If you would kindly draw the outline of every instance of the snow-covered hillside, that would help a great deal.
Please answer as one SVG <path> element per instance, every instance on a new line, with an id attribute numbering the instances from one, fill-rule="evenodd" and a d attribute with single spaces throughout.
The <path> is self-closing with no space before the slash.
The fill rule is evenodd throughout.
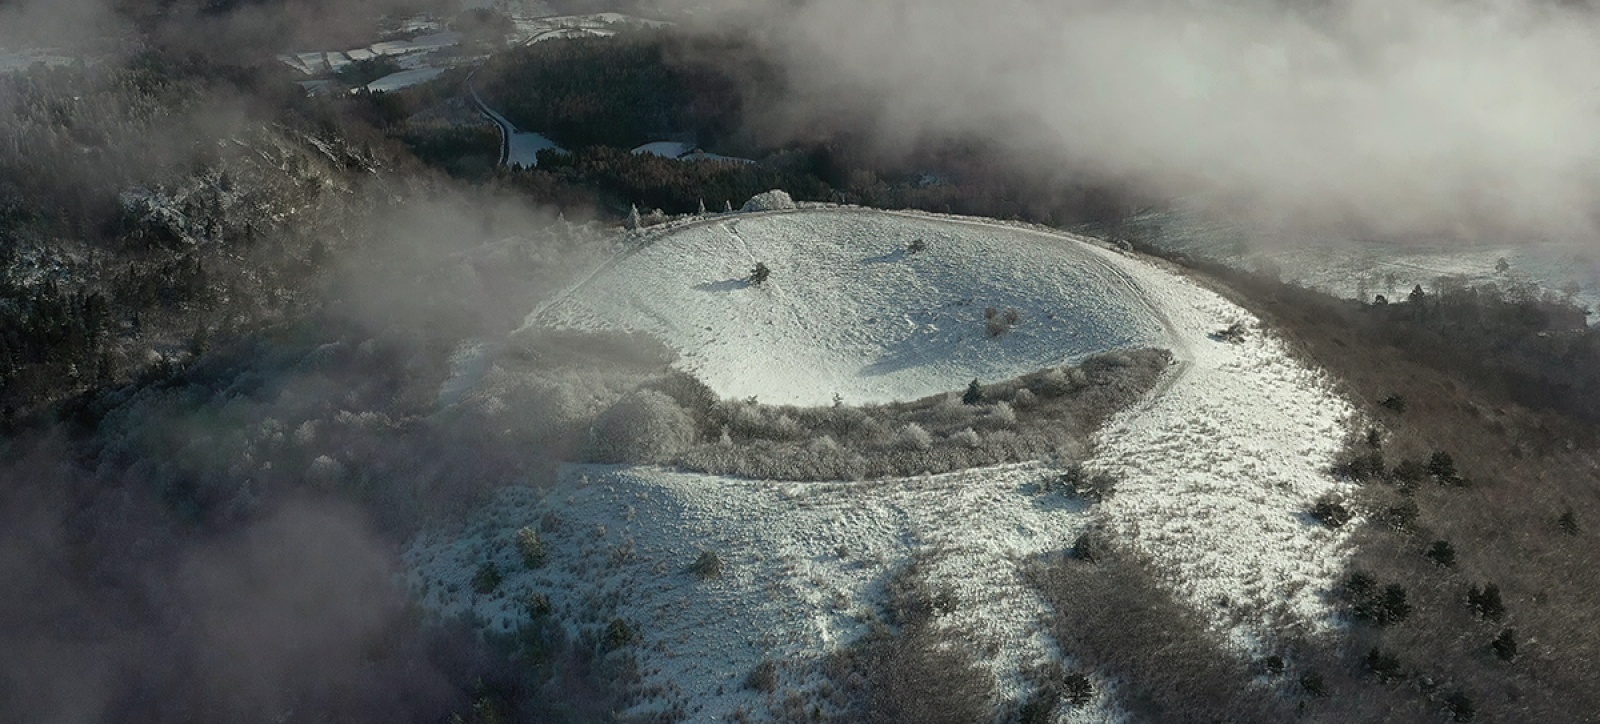
<path id="1" fill-rule="evenodd" d="M 722 394 L 754 394 L 768 400 L 825 401 L 837 389 L 853 400 L 954 389 L 973 376 L 1006 376 L 1121 343 L 1160 343 L 1182 361 L 1152 397 L 1116 416 L 1103 430 L 1087 467 L 1121 475 L 1117 495 L 1093 509 L 1031 488 L 1056 470 L 1043 462 L 874 482 L 788 483 L 731 479 L 643 467 L 571 466 L 552 490 L 509 487 L 464 529 L 424 534 L 407 552 L 415 588 L 427 608 L 448 615 L 470 611 L 492 630 L 511 631 L 524 619 L 528 593 L 544 594 L 575 633 L 600 631 L 615 617 L 631 626 L 640 679 L 630 714 L 676 711 L 693 720 L 777 718 L 792 697 L 832 712 L 822 658 L 865 633 L 883 599 L 885 580 L 914 559 L 924 560 L 931 584 L 951 590 L 958 605 L 945 624 L 970 627 L 1007 700 L 1027 695 L 1022 669 L 1040 661 L 1073 658 L 1048 635 L 1048 610 L 1021 573 L 1037 556 L 1061 551 L 1094 520 L 1159 565 L 1171 590 L 1229 634 L 1243 656 L 1267 649 L 1277 634 L 1315 632 L 1333 625 L 1327 596 L 1344 560 L 1343 535 L 1318 527 L 1302 514 L 1318 496 L 1338 489 L 1325 473 L 1352 409 L 1243 310 L 1162 265 L 1081 239 L 979 221 L 844 209 L 719 216 L 668 232 L 610 264 L 532 323 L 630 325 L 662 334 Z M 1097 680 L 1097 700 L 1061 712 L 1071 721 L 1119 720 L 1115 681 Z M 538 569 L 521 565 L 513 540 L 524 525 L 539 530 L 548 554 Z M 1008 335 L 990 339 L 983 330 L 984 305 L 1021 309 L 1021 320 Z M 748 672 L 765 659 L 776 661 L 779 686 L 770 695 L 743 686 Z M 476 594 L 471 578 L 489 560 L 506 575 L 497 592 Z M 688 571 L 702 551 L 714 551 L 724 564 L 722 576 L 702 581 Z M 774 270 L 763 289 L 740 280 L 757 259 Z M 1250 330 L 1239 343 L 1214 340 L 1210 334 L 1237 321 Z M 927 249 L 912 256 L 905 246 L 920 237 Z"/>
<path id="2" fill-rule="evenodd" d="M 531 324 L 588 328 L 620 327 L 649 331 L 683 354 L 682 365 L 725 397 L 756 397 L 771 403 L 828 404 L 836 393 L 852 403 L 911 399 L 962 387 L 973 378 L 994 382 L 1110 349 L 1168 345 L 1161 320 L 1121 272 L 1084 246 L 1030 230 L 867 211 L 805 210 L 773 215 L 734 215 L 670 232 L 614 262 L 575 293 L 531 320 Z M 991 337 L 985 316 L 991 306 L 999 315 L 1015 308 L 1018 320 L 1009 331 Z M 771 277 L 758 287 L 746 279 L 758 261 L 771 269 Z M 926 246 L 921 252 L 907 250 L 918 239 Z"/>

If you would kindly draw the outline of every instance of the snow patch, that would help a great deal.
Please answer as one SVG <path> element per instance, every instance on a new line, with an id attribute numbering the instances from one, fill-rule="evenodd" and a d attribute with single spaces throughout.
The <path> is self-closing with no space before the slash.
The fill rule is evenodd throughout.
<path id="1" fill-rule="evenodd" d="M 645 144 L 631 150 L 634 155 L 654 155 L 672 159 L 677 159 L 695 150 L 693 144 L 671 141 L 658 141 Z"/>
<path id="2" fill-rule="evenodd" d="M 447 69 L 441 68 L 426 67 L 392 73 L 369 83 L 364 88 L 369 92 L 391 92 L 418 85 L 433 80 L 443 73 Z"/>
<path id="3" fill-rule="evenodd" d="M 552 150 L 565 154 L 566 150 L 547 137 L 538 133 L 513 130 L 509 138 L 509 148 L 506 162 L 506 166 L 521 166 L 527 168 L 533 168 L 537 166 L 537 153 L 542 150 Z"/>

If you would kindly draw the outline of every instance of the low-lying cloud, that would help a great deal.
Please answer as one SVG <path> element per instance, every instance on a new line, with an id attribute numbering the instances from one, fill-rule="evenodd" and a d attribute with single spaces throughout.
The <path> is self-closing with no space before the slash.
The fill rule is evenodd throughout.
<path id="1" fill-rule="evenodd" d="M 845 114 L 865 123 L 890 150 L 927 138 L 976 134 L 1004 144 L 1015 159 L 1034 164 L 1067 164 L 1135 182 L 1166 195 L 1198 195 L 1258 221 L 1297 227 L 1335 226 L 1379 235 L 1587 235 L 1595 232 L 1600 91 L 1589 70 L 1600 63 L 1600 18 L 1586 8 L 1517 0 L 1389 2 L 1385 0 L 1202 3 L 1165 0 L 1134 2 L 1010 0 L 976 3 L 959 0 L 865 3 L 841 0 L 724 7 L 708 24 L 750 26 L 784 64 L 790 93 L 769 118 L 774 127 L 796 129 Z"/>

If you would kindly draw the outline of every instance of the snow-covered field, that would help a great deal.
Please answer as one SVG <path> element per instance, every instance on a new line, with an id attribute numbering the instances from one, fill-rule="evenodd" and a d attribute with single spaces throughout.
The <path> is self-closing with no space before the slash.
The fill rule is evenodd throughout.
<path id="1" fill-rule="evenodd" d="M 517 130 L 513 130 L 508 139 L 508 148 L 506 160 L 506 166 L 521 166 L 527 168 L 533 168 L 537 166 L 537 153 L 542 150 L 550 150 L 565 152 L 563 148 L 547 137 L 539 133 Z"/>
<path id="2" fill-rule="evenodd" d="M 654 141 L 631 150 L 635 154 L 648 154 L 676 160 L 693 161 L 726 161 L 742 163 L 755 163 L 750 159 L 741 158 L 709 153 L 704 151 L 689 143 L 673 141 Z"/>
<path id="3" fill-rule="evenodd" d="M 444 72 L 444 68 L 425 67 L 416 69 L 401 71 L 384 76 L 367 84 L 364 88 L 370 92 L 390 92 L 418 85 L 432 80 Z"/>
<path id="4" fill-rule="evenodd" d="M 519 42 L 528 44 L 561 38 L 608 37 L 623 29 L 638 28 L 658 28 L 671 24 L 663 21 L 646 19 L 614 12 L 603 12 L 590 14 L 550 16 L 522 15 L 513 17 Z"/>
<path id="5" fill-rule="evenodd" d="M 75 62 L 75 57 L 57 50 L 40 48 L 22 49 L 12 49 L 0 48 L 0 73 L 7 73 L 26 70 L 37 64 L 48 66 L 68 65 Z"/>
<path id="6" fill-rule="evenodd" d="M 565 153 L 565 150 L 543 134 L 519 130 L 510 120 L 484 103 L 474 86 L 468 85 L 474 102 L 483 114 L 500 127 L 505 146 L 503 164 L 509 167 L 521 166 L 527 168 L 537 167 L 537 153 L 542 150 L 552 150 Z"/>
<path id="7" fill-rule="evenodd" d="M 1346 555 L 1342 536 L 1308 522 L 1301 511 L 1337 485 L 1324 474 L 1352 410 L 1240 308 L 1161 265 L 1110 248 L 1060 235 L 971 220 L 843 209 L 725 215 L 669 231 L 611 263 L 532 323 L 632 324 L 662 335 L 722 394 L 756 394 L 767 400 L 825 401 L 838 388 L 851 401 L 923 394 L 975 377 L 1004 376 L 1119 344 L 1163 344 L 1181 359 L 1166 385 L 1107 424 L 1088 467 L 1122 475 L 1116 496 L 1094 509 L 1027 489 L 1052 469 L 1035 463 L 885 481 L 799 484 L 719 478 L 656 468 L 572 466 L 548 492 L 509 486 L 466 528 L 421 535 L 406 553 L 423 606 L 447 616 L 471 610 L 490 628 L 508 632 L 525 614 L 520 602 L 530 591 L 545 594 L 573 629 L 594 631 L 619 616 L 638 634 L 639 696 L 629 713 L 643 714 L 680 704 L 691 720 L 724 719 L 741 710 L 759 720 L 773 718 L 791 692 L 828 707 L 819 660 L 864 633 L 882 599 L 884 580 L 915 557 L 926 559 L 932 585 L 952 589 L 959 603 L 950 623 L 972 627 L 1006 697 L 1024 695 L 1020 667 L 1044 659 L 1072 656 L 1047 635 L 1047 609 L 1019 574 L 1029 559 L 1063 549 L 1096 518 L 1163 568 L 1167 585 L 1249 652 L 1286 630 L 1315 632 L 1333 625 L 1325 597 Z M 539 529 L 549 553 L 546 565 L 529 571 L 519 563 L 512 538 L 522 525 Z M 1023 310 L 1017 329 L 997 340 L 983 335 L 982 310 L 986 304 Z M 767 658 L 778 662 L 779 688 L 769 696 L 741 685 L 751 668 Z M 497 593 L 476 595 L 469 579 L 486 559 L 507 573 Z M 1102 693 L 1096 703 L 1064 712 L 1073 721 L 1118 720 L 1118 707 Z M 715 551 L 725 565 L 722 577 L 702 581 L 686 571 L 703 550 Z M 774 269 L 765 289 L 744 288 L 738 280 L 758 258 Z M 1208 334 L 1237 321 L 1252 327 L 1242 344 L 1214 341 Z M 907 256 L 905 244 L 925 238 L 927 251 Z"/>
<path id="8" fill-rule="evenodd" d="M 1417 284 L 1433 290 L 1441 277 L 1456 277 L 1476 283 L 1517 284 L 1530 283 L 1548 291 L 1575 292 L 1575 301 L 1600 311 L 1600 255 L 1595 254 L 1593 241 L 1548 239 L 1469 242 L 1381 241 L 1254 228 L 1219 219 L 1198 209 L 1181 208 L 1174 212 L 1147 215 L 1136 224 L 1152 244 L 1245 268 L 1258 268 L 1267 262 L 1278 267 L 1284 280 L 1344 297 L 1371 301 L 1376 294 L 1402 298 Z M 1508 269 L 1500 270 L 1500 260 L 1505 260 Z"/>

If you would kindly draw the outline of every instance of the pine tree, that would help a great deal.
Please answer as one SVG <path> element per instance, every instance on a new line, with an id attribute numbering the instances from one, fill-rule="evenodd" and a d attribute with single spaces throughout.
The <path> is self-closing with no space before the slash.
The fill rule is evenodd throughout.
<path id="1" fill-rule="evenodd" d="M 1475 585 L 1470 588 L 1468 595 L 1468 604 L 1479 617 L 1489 620 L 1500 620 L 1504 615 L 1505 610 L 1498 585 L 1488 582 L 1481 590 Z"/>
<path id="2" fill-rule="evenodd" d="M 980 403 L 984 400 L 984 395 L 980 384 L 977 379 L 973 379 L 969 384 L 962 398 L 963 403 L 967 405 L 975 405 Z"/>
<path id="3" fill-rule="evenodd" d="M 1508 662 L 1513 661 L 1517 655 L 1517 649 L 1515 629 L 1506 627 L 1493 641 L 1491 647 L 1498 658 Z"/>
<path id="4" fill-rule="evenodd" d="M 641 228 L 641 220 L 639 211 L 636 204 L 631 206 L 630 212 L 625 224 L 627 229 L 634 230 Z"/>
<path id="5" fill-rule="evenodd" d="M 697 215 L 703 216 L 707 214 L 707 210 L 703 198 L 700 198 L 698 201 Z"/>

